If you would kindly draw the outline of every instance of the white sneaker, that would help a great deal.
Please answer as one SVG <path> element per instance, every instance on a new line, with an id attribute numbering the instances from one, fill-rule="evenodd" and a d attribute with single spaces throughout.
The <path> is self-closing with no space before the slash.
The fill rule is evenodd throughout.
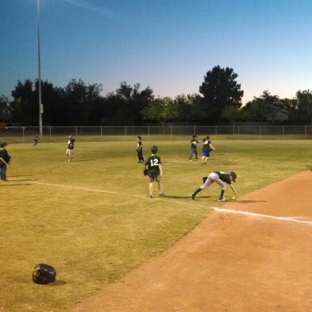
<path id="1" fill-rule="evenodd" d="M 226 200 L 227 199 L 223 197 L 221 200 L 219 197 L 218 201 L 221 202 L 225 202 Z"/>

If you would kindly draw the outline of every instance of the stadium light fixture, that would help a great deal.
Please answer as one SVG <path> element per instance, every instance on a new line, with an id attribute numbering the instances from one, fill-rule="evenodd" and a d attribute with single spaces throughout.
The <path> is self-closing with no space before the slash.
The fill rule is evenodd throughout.
<path id="1" fill-rule="evenodd" d="M 41 64 L 40 45 L 40 0 L 37 0 L 37 9 L 38 29 L 38 81 L 39 101 L 39 133 L 41 138 L 43 134 L 42 126 L 42 122 L 43 106 L 42 102 L 41 83 Z"/>

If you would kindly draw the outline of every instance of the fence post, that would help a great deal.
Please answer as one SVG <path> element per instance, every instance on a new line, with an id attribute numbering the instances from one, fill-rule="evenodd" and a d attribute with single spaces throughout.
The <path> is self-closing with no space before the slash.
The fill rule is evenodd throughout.
<path id="1" fill-rule="evenodd" d="M 303 127 L 305 128 L 305 139 L 307 139 L 307 126 Z"/>

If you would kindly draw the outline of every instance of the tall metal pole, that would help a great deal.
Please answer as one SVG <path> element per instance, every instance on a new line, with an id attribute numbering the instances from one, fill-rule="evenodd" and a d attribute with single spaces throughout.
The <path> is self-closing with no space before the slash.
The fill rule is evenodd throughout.
<path id="1" fill-rule="evenodd" d="M 37 0 L 37 4 L 38 22 L 38 81 L 39 99 L 39 133 L 41 138 L 43 134 L 42 127 L 42 119 L 43 107 L 42 103 L 41 84 L 41 68 L 40 49 L 40 3 L 39 5 L 40 0 Z"/>

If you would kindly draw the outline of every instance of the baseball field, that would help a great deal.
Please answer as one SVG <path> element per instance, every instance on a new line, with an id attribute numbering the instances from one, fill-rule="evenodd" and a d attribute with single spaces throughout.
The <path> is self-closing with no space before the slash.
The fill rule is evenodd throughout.
<path id="1" fill-rule="evenodd" d="M 310 263 L 312 230 L 312 201 L 309 192 L 312 188 L 311 157 L 311 143 L 307 140 L 221 140 L 211 137 L 215 150 L 206 164 L 187 160 L 190 152 L 189 139 L 176 141 L 155 140 L 143 141 L 145 158 L 149 154 L 151 145 L 158 145 L 164 173 L 162 179 L 165 197 L 158 197 L 155 186 L 155 198 L 148 198 L 148 183 L 142 172 L 143 165 L 137 163 L 135 136 L 133 142 L 77 142 L 73 161 L 68 163 L 65 153 L 67 143 L 41 143 L 32 148 L 32 142 L 21 144 L 9 144 L 7 148 L 12 158 L 7 174 L 9 180 L 0 184 L 1 206 L 0 311 L 224 311 L 310 311 L 312 296 L 310 286 L 312 267 Z M 231 189 L 227 188 L 225 195 L 229 200 L 224 203 L 218 202 L 219 186 L 214 184 L 200 193 L 193 202 L 188 195 L 201 185 L 202 177 L 215 170 L 237 172 L 236 189 L 238 193 L 236 200 L 231 200 Z M 36 263 L 48 263 L 57 270 L 56 283 L 41 286 L 32 282 L 31 275 Z"/>

